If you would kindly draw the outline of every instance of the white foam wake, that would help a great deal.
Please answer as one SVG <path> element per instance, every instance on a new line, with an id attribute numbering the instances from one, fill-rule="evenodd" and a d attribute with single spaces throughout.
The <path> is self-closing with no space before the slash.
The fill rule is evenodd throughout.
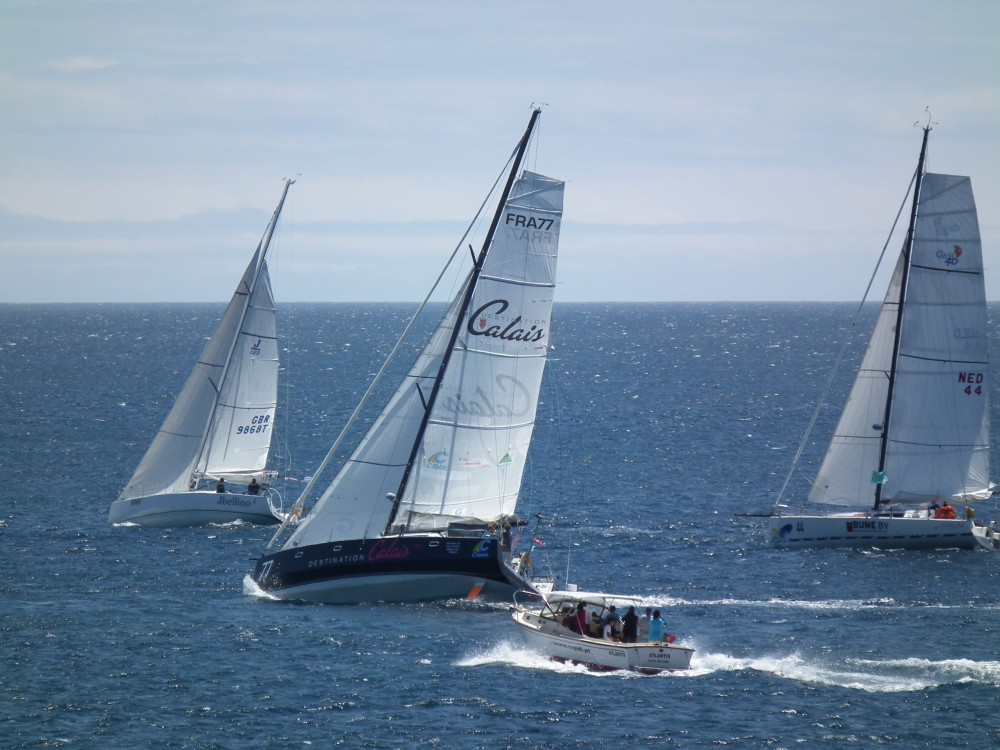
<path id="1" fill-rule="evenodd" d="M 739 658 L 722 654 L 696 653 L 691 665 L 709 671 L 738 671 L 751 669 L 787 679 L 810 684 L 840 687 L 868 692 L 883 693 L 919 691 L 948 684 L 977 683 L 1000 687 L 1000 662 L 964 659 L 932 660 L 913 658 L 886 660 L 847 659 L 832 661 L 805 658 L 798 654 L 782 656 L 762 656 Z"/>

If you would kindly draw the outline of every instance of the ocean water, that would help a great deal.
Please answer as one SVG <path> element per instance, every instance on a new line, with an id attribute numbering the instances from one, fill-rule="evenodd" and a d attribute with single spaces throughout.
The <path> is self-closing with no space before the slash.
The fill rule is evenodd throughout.
<path id="1" fill-rule="evenodd" d="M 854 306 L 827 304 L 557 304 L 553 343 L 520 513 L 545 517 L 528 531 L 545 542 L 534 561 L 582 588 L 635 595 L 662 609 L 670 631 L 697 650 L 690 673 L 652 676 L 598 672 L 554 663 L 523 647 L 504 603 L 452 601 L 417 605 L 330 606 L 281 603 L 257 595 L 245 580 L 274 529 L 244 525 L 161 530 L 107 526 L 107 507 L 128 480 L 221 313 L 222 305 L 78 305 L 0 306 L 0 464 L 4 481 L 0 536 L 0 748 L 414 748 L 584 748 L 624 743 L 634 746 L 776 748 L 984 748 L 1000 746 L 996 699 L 1000 685 L 1000 556 L 983 552 L 788 551 L 769 548 L 762 520 L 734 515 L 767 510 L 782 484 L 843 339 Z M 277 459 L 290 498 L 320 460 L 388 352 L 412 305 L 288 305 L 281 322 L 285 349 Z M 821 412 L 788 498 L 802 497 L 839 413 L 838 405 Z M 842 404 L 851 376 L 846 370 L 831 385 L 833 403 Z M 861 359 L 861 340 L 845 356 L 850 365 Z"/>

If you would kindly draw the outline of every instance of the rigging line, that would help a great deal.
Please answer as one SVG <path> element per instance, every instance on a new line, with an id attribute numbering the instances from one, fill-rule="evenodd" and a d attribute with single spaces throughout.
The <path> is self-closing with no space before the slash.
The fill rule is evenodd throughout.
<path id="1" fill-rule="evenodd" d="M 911 191 L 917 178 L 919 167 L 913 175 L 881 251 L 876 265 L 852 319 L 846 335 L 822 393 L 794 457 L 792 464 L 775 501 L 775 507 L 780 503 L 793 475 L 797 472 L 797 466 L 831 388 L 835 376 L 845 355 L 864 305 L 870 293 L 876 277 L 885 257 L 886 251 L 905 208 Z"/>

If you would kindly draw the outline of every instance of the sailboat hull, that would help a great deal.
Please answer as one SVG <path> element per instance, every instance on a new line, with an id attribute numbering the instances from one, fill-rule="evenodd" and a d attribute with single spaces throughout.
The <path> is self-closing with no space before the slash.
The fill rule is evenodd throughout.
<path id="1" fill-rule="evenodd" d="M 266 592 L 280 599 L 337 604 L 351 604 L 382 601 L 411 602 L 478 596 L 495 599 L 510 599 L 517 590 L 533 590 L 504 562 L 498 541 L 492 538 L 459 538 L 440 535 L 408 535 L 394 537 L 354 540 L 293 548 L 261 557 L 255 566 L 254 581 Z"/>
<path id="2" fill-rule="evenodd" d="M 241 521 L 264 525 L 277 524 L 280 520 L 266 493 L 257 495 L 209 491 L 194 491 L 181 493 L 171 493 L 114 501 L 109 510 L 108 518 L 110 524 L 128 523 L 150 527 L 198 526 L 208 524 L 218 524 Z"/>
<path id="3" fill-rule="evenodd" d="M 984 546 L 975 532 L 974 521 L 965 519 L 942 519 L 845 513 L 828 515 L 790 515 L 774 516 L 769 519 L 772 543 L 778 547 L 801 548 L 868 547 L 911 549 L 936 549 L 947 548 L 974 549 Z"/>

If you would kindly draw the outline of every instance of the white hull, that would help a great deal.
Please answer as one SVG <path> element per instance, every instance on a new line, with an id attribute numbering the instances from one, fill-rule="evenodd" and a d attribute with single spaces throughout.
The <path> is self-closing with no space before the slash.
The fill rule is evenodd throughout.
<path id="1" fill-rule="evenodd" d="M 555 659 L 568 661 L 598 668 L 632 670 L 648 673 L 688 669 L 694 652 L 692 648 L 663 643 L 639 643 L 633 644 L 610 642 L 574 633 L 553 620 L 523 608 L 517 608 L 512 616 L 528 646 Z"/>
<path id="2" fill-rule="evenodd" d="M 950 548 L 975 549 L 986 545 L 985 527 L 975 527 L 973 520 L 888 516 L 880 516 L 861 513 L 842 513 L 827 515 L 790 515 L 774 516 L 769 519 L 771 539 L 776 546 L 796 548 L 867 547 L 912 549 L 931 549 Z"/>
<path id="3" fill-rule="evenodd" d="M 110 524 L 130 523 L 148 527 L 195 526 L 243 521 L 258 524 L 277 524 L 281 519 L 269 501 L 267 493 L 256 495 L 209 491 L 193 491 L 189 492 L 164 494 L 114 501 L 110 507 L 108 516 Z"/>

